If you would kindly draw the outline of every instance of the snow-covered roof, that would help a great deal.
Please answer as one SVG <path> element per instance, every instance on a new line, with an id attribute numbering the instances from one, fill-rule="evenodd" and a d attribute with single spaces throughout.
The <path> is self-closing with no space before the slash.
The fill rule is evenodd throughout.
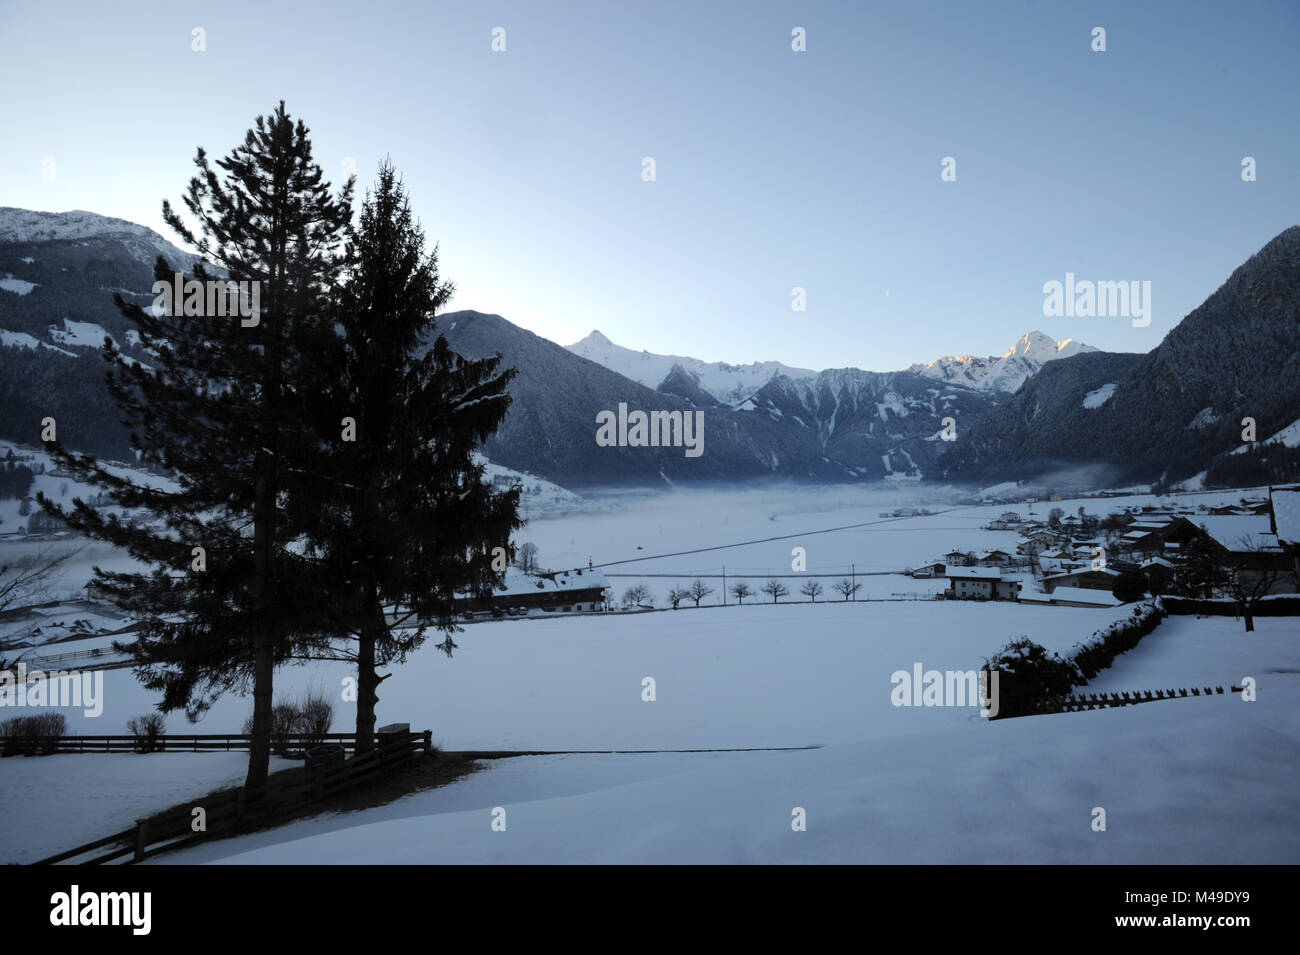
<path id="1" fill-rule="evenodd" d="M 499 596 L 508 596 L 539 593 L 551 593 L 608 587 L 608 580 L 600 570 L 587 569 L 587 570 L 556 573 L 553 578 L 526 574 L 509 569 L 505 576 L 505 586 L 494 591 Z"/>
<path id="2" fill-rule="evenodd" d="M 1278 545 L 1278 537 L 1270 532 L 1270 524 L 1267 517 L 1262 515 L 1220 515 L 1207 517 L 1201 522 L 1208 535 L 1229 551 L 1238 552 L 1244 550 L 1243 537 L 1252 544 L 1262 549 L 1276 549 Z"/>
<path id="3" fill-rule="evenodd" d="M 1095 569 L 1085 566 L 1080 569 L 1043 577 L 1044 582 L 1085 573 L 1097 573 L 1104 574 L 1108 576 L 1118 576 L 1118 572 L 1108 567 Z"/>
<path id="4" fill-rule="evenodd" d="M 1287 544 L 1300 544 L 1300 488 L 1271 489 L 1270 495 L 1272 503 L 1273 515 L 1278 539 Z"/>
<path id="5" fill-rule="evenodd" d="M 1036 591 L 1026 591 L 1022 590 L 1018 597 L 1020 602 L 1031 602 L 1049 604 L 1052 599 L 1052 595 Z"/>
<path id="6" fill-rule="evenodd" d="M 1140 565 L 1141 567 L 1158 566 L 1162 566 L 1166 568 L 1172 568 L 1175 566 L 1172 562 L 1160 557 L 1153 557 L 1143 561 Z"/>
<path id="7" fill-rule="evenodd" d="M 975 578 L 996 580 L 1001 579 L 1001 568 L 995 567 L 962 567 L 951 569 L 948 574 L 949 579 Z"/>
<path id="8" fill-rule="evenodd" d="M 1053 591 L 1050 596 L 1053 602 L 1066 601 L 1078 603 L 1093 604 L 1100 606 L 1116 606 L 1120 603 L 1110 592 L 1093 589 L 1058 586 Z"/>

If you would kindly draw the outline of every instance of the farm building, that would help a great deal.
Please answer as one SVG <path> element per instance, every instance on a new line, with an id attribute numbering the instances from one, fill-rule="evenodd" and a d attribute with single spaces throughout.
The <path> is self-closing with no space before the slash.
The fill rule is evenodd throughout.
<path id="1" fill-rule="evenodd" d="M 1119 572 L 1109 568 L 1095 569 L 1086 568 L 1045 577 L 1042 582 L 1045 591 L 1051 594 L 1060 586 L 1104 591 L 1107 593 L 1111 592 Z"/>
<path id="2" fill-rule="evenodd" d="M 949 588 L 943 593 L 950 599 L 997 600 L 999 599 L 1015 600 L 1020 592 L 1022 585 L 1017 577 L 1004 577 L 1001 568 L 993 567 L 948 567 Z"/>
<path id="3" fill-rule="evenodd" d="M 541 610 L 551 612 L 593 612 L 605 609 L 605 591 L 609 583 L 601 571 L 588 569 L 535 575 L 526 574 L 512 570 L 507 572 L 503 588 L 497 589 L 488 600 L 467 597 L 463 603 L 463 610 L 481 612 L 495 610 Z"/>

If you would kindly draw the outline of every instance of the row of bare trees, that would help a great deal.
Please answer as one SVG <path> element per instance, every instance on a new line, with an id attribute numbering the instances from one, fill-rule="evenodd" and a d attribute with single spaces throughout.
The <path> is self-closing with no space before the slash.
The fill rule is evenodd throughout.
<path id="1" fill-rule="evenodd" d="M 704 598 L 715 591 L 702 581 L 697 579 L 686 588 L 674 587 L 668 592 L 667 598 L 673 609 L 678 609 L 683 601 L 692 600 L 697 608 Z M 620 603 L 624 609 L 653 607 L 654 595 L 645 584 L 637 584 L 625 590 Z M 772 578 L 762 583 L 757 592 L 772 598 L 773 604 L 790 594 L 789 588 L 778 579 Z M 831 587 L 846 601 L 856 596 L 862 584 L 844 578 Z M 741 606 L 745 598 L 755 596 L 756 592 L 748 582 L 741 580 L 729 587 L 728 592 Z M 822 582 L 811 580 L 799 587 L 799 592 L 815 603 L 825 592 Z"/>

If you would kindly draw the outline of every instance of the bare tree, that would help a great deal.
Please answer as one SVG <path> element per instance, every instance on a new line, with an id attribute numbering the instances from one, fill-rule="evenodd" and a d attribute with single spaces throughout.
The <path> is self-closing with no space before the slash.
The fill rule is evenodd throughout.
<path id="1" fill-rule="evenodd" d="M 520 545 L 517 560 L 517 566 L 525 574 L 535 573 L 539 568 L 538 560 L 539 552 L 536 544 L 532 542 L 525 542 Z"/>
<path id="2" fill-rule="evenodd" d="M 751 596 L 753 592 L 746 582 L 740 581 L 730 588 L 731 595 L 736 598 L 739 604 L 743 605 L 744 597 Z"/>
<path id="3" fill-rule="evenodd" d="M 79 552 L 80 548 L 59 550 L 52 546 L 43 548 L 36 553 L 22 557 L 0 567 L 0 613 L 41 602 L 50 595 L 51 586 L 64 564 Z M 7 669 L 14 661 L 0 655 L 0 669 Z M 16 634 L 0 629 L 0 644 Z"/>
<path id="4" fill-rule="evenodd" d="M 697 608 L 703 598 L 713 593 L 713 589 L 707 585 L 701 580 L 697 579 L 690 586 L 687 591 L 687 595 L 693 600 Z"/>
<path id="5" fill-rule="evenodd" d="M 58 550 L 52 546 L 40 549 L 36 554 L 14 560 L 0 568 L 0 614 L 10 609 L 36 602 L 48 594 L 51 581 L 62 565 L 80 550 Z"/>
<path id="6" fill-rule="evenodd" d="M 760 589 L 763 593 L 772 597 L 774 604 L 778 602 L 780 597 L 788 595 L 788 588 L 778 580 L 774 578 L 765 582 Z"/>
<path id="7" fill-rule="evenodd" d="M 625 609 L 629 609 L 634 606 L 652 605 L 652 596 L 648 588 L 643 584 L 638 584 L 625 590 L 622 599 L 622 605 Z"/>
<path id="8" fill-rule="evenodd" d="M 674 609 L 678 609 L 681 601 L 690 597 L 690 593 L 686 590 L 678 587 L 672 587 L 668 594 L 668 599 Z"/>
<path id="9" fill-rule="evenodd" d="M 856 594 L 862 585 L 847 579 L 843 579 L 834 585 L 834 590 L 842 595 L 846 601 Z"/>
<path id="10" fill-rule="evenodd" d="M 1270 559 L 1276 555 L 1275 551 L 1267 549 L 1263 542 L 1249 534 L 1240 539 L 1236 553 L 1246 555 L 1235 559 L 1231 565 L 1223 567 L 1223 588 L 1236 604 L 1240 615 L 1244 617 L 1246 632 L 1254 632 L 1254 617 L 1259 601 L 1270 593 L 1282 573 Z"/>
<path id="11" fill-rule="evenodd" d="M 816 599 L 823 591 L 822 585 L 817 581 L 809 581 L 800 587 L 800 593 L 809 597 L 814 604 Z"/>

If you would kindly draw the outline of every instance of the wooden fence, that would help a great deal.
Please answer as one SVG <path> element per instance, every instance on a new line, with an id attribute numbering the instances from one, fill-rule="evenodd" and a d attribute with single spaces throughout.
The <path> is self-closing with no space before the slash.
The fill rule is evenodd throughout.
<path id="1" fill-rule="evenodd" d="M 398 739 L 388 734 L 380 747 L 329 766 L 306 764 L 301 771 L 293 770 L 272 778 L 263 794 L 255 800 L 246 796 L 242 788 L 224 791 L 196 799 L 137 822 L 132 827 L 41 860 L 34 864 L 66 863 L 92 865 L 116 862 L 129 865 L 160 853 L 243 832 L 293 814 L 301 806 L 332 797 L 388 771 L 421 753 L 431 751 L 431 730 L 420 733 L 401 734 Z M 202 809 L 204 831 L 195 832 L 196 809 Z"/>
<path id="2" fill-rule="evenodd" d="M 1076 694 L 1044 700 L 1034 705 L 1032 715 L 1089 711 L 1097 709 L 1120 707 L 1165 700 L 1226 694 L 1223 686 L 1213 687 L 1139 691 L 1105 694 Z M 1244 687 L 1233 686 L 1229 689 L 1233 693 L 1243 692 Z"/>
<path id="3" fill-rule="evenodd" d="M 147 738 L 121 734 L 48 737 L 29 737 L 11 736 L 0 740 L 0 756 L 17 755 L 33 752 L 44 754 L 65 753 L 237 751 L 249 749 L 251 737 L 243 734 L 166 734 L 154 737 L 150 743 Z M 272 751 L 278 754 L 289 752 L 301 753 L 314 746 L 326 743 L 337 743 L 350 753 L 356 751 L 356 735 L 344 733 L 272 735 Z"/>

